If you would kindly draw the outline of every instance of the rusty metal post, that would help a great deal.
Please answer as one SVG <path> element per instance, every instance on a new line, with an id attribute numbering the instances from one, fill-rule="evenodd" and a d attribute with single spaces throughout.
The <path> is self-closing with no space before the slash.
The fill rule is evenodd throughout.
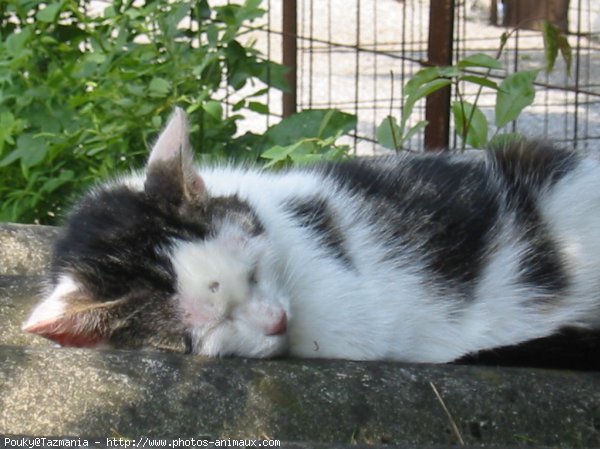
<path id="1" fill-rule="evenodd" d="M 283 0 L 283 19 L 282 28 L 283 32 L 282 39 L 282 62 L 289 70 L 286 76 L 288 81 L 289 91 L 283 93 L 283 100 L 282 109 L 284 118 L 289 116 L 295 113 L 297 109 L 297 0 Z"/>
<path id="2" fill-rule="evenodd" d="M 453 29 L 455 0 L 430 0 L 429 34 L 428 43 L 428 62 L 433 65 L 446 66 L 452 64 Z M 425 114 L 429 124 L 425 130 L 424 143 L 427 150 L 435 150 L 447 148 L 449 144 L 450 128 L 450 110 L 451 88 L 448 86 L 427 97 Z"/>
<path id="3" fill-rule="evenodd" d="M 490 10 L 490 14 L 489 21 L 490 19 L 490 24 L 496 26 L 498 25 L 498 0 L 491 0 Z"/>

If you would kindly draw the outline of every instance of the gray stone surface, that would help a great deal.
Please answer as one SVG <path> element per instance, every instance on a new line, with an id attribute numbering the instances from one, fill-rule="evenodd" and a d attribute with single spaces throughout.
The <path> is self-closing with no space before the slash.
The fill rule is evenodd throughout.
<path id="1" fill-rule="evenodd" d="M 40 276 L 0 276 L 0 324 L 0 345 L 29 346 L 49 346 L 50 344 L 47 340 L 22 332 L 21 327 L 30 312 L 41 296 L 43 289 L 44 278 Z"/>
<path id="2" fill-rule="evenodd" d="M 18 275 L 22 276 L 33 275 L 39 275 L 45 273 L 47 269 L 50 256 L 51 242 L 55 239 L 58 234 L 58 229 L 53 227 L 30 225 L 10 224 L 0 223 L 0 276 L 5 276 Z"/>
<path id="3" fill-rule="evenodd" d="M 53 229 L 4 225 L 0 227 L 0 255 L 11 260 L 0 260 L 3 274 L 0 283 L 0 434 L 38 436 L 152 437 L 269 438 L 297 442 L 288 447 L 346 447 L 357 443 L 377 448 L 389 443 L 411 448 L 458 446 L 459 434 L 466 444 L 487 447 L 600 447 L 600 373 L 436 365 L 412 365 L 396 363 L 299 360 L 256 361 L 240 359 L 217 360 L 176 354 L 55 348 L 44 340 L 23 334 L 19 327 L 37 297 L 48 262 L 48 247 L 57 232 Z"/>
<path id="4" fill-rule="evenodd" d="M 451 429 L 450 421 L 431 386 L 435 385 L 466 443 L 502 444 L 565 445 L 580 447 L 600 445 L 600 379 L 598 374 L 454 366 L 405 365 L 396 363 L 368 363 L 303 360 L 252 361 L 240 359 L 212 360 L 198 357 L 154 353 L 6 347 L 0 353 L 0 410 L 0 433 L 35 435 L 112 435 L 162 437 L 274 438 L 289 441 L 390 443 L 413 445 L 457 444 L 457 438 Z"/>
<path id="5" fill-rule="evenodd" d="M 0 223 L 0 324 L 0 344 L 9 345 L 50 346 L 47 341 L 22 332 L 21 326 L 30 311 L 39 299 L 44 287 L 45 276 L 48 272 L 52 245 L 59 232 L 57 227 Z"/>

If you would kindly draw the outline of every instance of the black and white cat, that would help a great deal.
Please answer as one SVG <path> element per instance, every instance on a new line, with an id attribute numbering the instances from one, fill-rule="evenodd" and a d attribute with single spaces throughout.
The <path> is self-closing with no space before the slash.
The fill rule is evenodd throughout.
<path id="1" fill-rule="evenodd" d="M 475 156 L 460 154 L 410 154 L 296 168 L 278 172 L 231 166 L 195 167 L 189 145 L 185 113 L 178 108 L 150 154 L 146 171 L 99 186 L 86 195 L 72 213 L 54 250 L 52 287 L 24 325 L 24 330 L 73 346 L 150 347 L 215 356 L 271 357 L 285 354 L 300 357 L 447 362 L 473 352 L 551 335 L 565 327 L 600 327 L 600 162 L 539 144 L 519 143 Z"/>

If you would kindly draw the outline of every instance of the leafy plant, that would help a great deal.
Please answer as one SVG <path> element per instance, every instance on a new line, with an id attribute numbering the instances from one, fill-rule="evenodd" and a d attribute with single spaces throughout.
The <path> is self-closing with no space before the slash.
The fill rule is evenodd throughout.
<path id="1" fill-rule="evenodd" d="M 249 133 L 239 136 L 237 122 L 249 111 L 267 114 L 269 107 L 258 99 L 270 88 L 286 90 L 285 67 L 268 60 L 250 44 L 241 41 L 252 29 L 246 25 L 264 14 L 260 0 L 246 0 L 242 3 L 213 7 L 205 0 L 190 2 L 182 0 L 137 2 L 114 0 L 99 14 L 90 14 L 87 0 L 7 0 L 0 3 L 0 196 L 0 220 L 47 223 L 54 223 L 74 196 L 101 179 L 143 164 L 149 147 L 175 105 L 183 106 L 189 114 L 192 143 L 201 160 L 218 158 L 261 160 L 261 153 L 271 156 L 270 146 L 295 145 L 295 141 L 280 141 L 281 129 L 294 129 L 286 120 L 263 136 Z M 314 144 L 305 154 L 329 154 L 335 147 L 332 137 L 340 132 L 317 133 L 324 118 L 319 112 L 304 117 L 314 121 L 315 133 L 298 135 L 302 145 Z M 237 91 L 230 115 L 227 104 L 232 90 Z M 328 124 L 341 116 L 332 111 Z"/>
<path id="2" fill-rule="evenodd" d="M 467 146 L 481 148 L 497 140 L 516 137 L 513 133 L 499 133 L 503 128 L 518 117 L 525 108 L 533 103 L 535 96 L 535 81 L 540 71 L 539 69 L 518 71 L 508 75 L 498 84 L 492 76 L 492 71 L 503 71 L 504 67 L 500 61 L 504 49 L 508 40 L 515 30 L 502 34 L 499 50 L 494 57 L 481 53 L 474 54 L 460 60 L 454 66 L 442 67 L 435 66 L 422 69 L 409 80 L 404 89 L 405 98 L 400 122 L 393 116 L 387 116 L 377 128 L 377 139 L 380 144 L 398 151 L 417 133 L 423 130 L 429 124 L 425 119 L 408 128 L 409 119 L 417 102 L 437 91 L 448 86 L 453 86 L 458 99 L 452 103 L 451 108 L 457 134 L 461 137 L 463 151 Z M 567 40 L 554 25 L 546 21 L 544 25 L 543 33 L 545 49 L 546 69 L 549 73 L 553 68 L 559 51 L 564 59 L 569 71 L 572 59 L 570 47 Z M 490 138 L 490 126 L 487 118 L 478 106 L 479 99 L 484 88 L 490 89 L 496 92 L 494 124 L 497 129 Z M 463 83 L 477 85 L 477 92 L 472 103 L 466 100 L 462 87 Z"/>
<path id="3" fill-rule="evenodd" d="M 342 158 L 348 155 L 350 147 L 346 145 L 339 145 L 335 142 L 344 134 L 355 128 L 357 120 L 356 116 L 333 109 L 325 110 L 305 110 L 286 119 L 270 128 L 264 135 L 265 139 L 263 145 L 269 149 L 262 152 L 261 157 L 268 160 L 267 167 L 288 165 L 292 163 L 299 164 L 309 163 L 322 159 L 334 160 Z"/>

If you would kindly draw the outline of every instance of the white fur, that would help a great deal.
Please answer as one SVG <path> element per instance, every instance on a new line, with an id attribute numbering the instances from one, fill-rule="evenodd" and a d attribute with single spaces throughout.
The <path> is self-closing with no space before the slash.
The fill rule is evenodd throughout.
<path id="1" fill-rule="evenodd" d="M 172 261 L 177 278 L 177 293 L 175 299 L 183 323 L 191 335 L 195 352 L 211 356 L 226 355 L 244 355 L 254 357 L 268 357 L 282 353 L 286 345 L 285 328 L 287 321 L 287 314 L 284 308 L 289 302 L 273 285 L 267 282 L 254 283 L 253 276 L 264 276 L 256 264 L 261 255 L 263 242 L 259 238 L 251 242 L 244 240 L 236 231 L 225 228 L 215 239 L 202 242 L 179 242 L 174 245 Z"/>
<path id="2" fill-rule="evenodd" d="M 36 307 L 22 327 L 23 331 L 28 331 L 38 325 L 46 322 L 50 322 L 64 315 L 66 306 L 64 299 L 67 296 L 77 291 L 80 288 L 70 275 L 62 275 L 56 286 L 48 297 Z"/>
<path id="3" fill-rule="evenodd" d="M 571 320 L 587 326 L 600 326 L 600 175 L 600 162 L 592 159 L 586 159 L 581 162 L 578 168 L 560 180 L 546 200 L 541 203 L 541 210 L 568 259 L 570 271 L 573 278 L 573 287 L 564 309 L 558 313 L 566 315 L 555 318 Z"/>

